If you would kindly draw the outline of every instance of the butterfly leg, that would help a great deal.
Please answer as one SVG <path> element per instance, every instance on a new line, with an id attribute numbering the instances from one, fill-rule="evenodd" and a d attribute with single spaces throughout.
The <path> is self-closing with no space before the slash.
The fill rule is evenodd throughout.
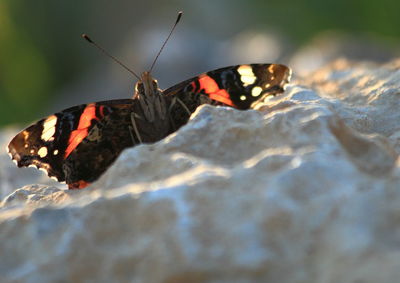
<path id="1" fill-rule="evenodd" d="M 142 140 L 136 124 L 135 118 L 141 119 L 141 117 L 135 113 L 133 112 L 132 111 L 130 118 L 131 118 L 132 126 L 128 127 L 130 128 L 130 132 L 133 143 L 135 144 L 135 140 L 133 135 L 132 133 L 133 131 L 137 139 L 141 144 L 142 142 Z"/>
<path id="2" fill-rule="evenodd" d="M 187 112 L 189 116 L 192 114 L 185 104 L 179 98 L 175 97 L 174 97 L 169 108 L 169 112 L 171 112 L 172 108 L 176 103 L 177 102 L 181 105 L 183 109 Z"/>

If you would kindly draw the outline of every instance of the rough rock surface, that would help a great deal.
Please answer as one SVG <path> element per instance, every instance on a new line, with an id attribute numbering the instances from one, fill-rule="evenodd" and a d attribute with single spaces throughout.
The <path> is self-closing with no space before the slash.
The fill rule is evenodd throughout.
<path id="1" fill-rule="evenodd" d="M 301 80 L 294 81 L 283 95 L 271 99 L 258 111 L 239 111 L 226 108 L 202 107 L 194 114 L 190 123 L 163 141 L 126 150 L 100 180 L 87 189 L 79 191 L 68 191 L 46 186 L 28 186 L 16 191 L 3 200 L 0 216 L 0 276 L 3 282 L 103 281 L 110 282 L 397 282 L 400 276 L 400 175 L 398 153 L 400 149 L 400 60 L 383 65 L 338 61 Z"/>

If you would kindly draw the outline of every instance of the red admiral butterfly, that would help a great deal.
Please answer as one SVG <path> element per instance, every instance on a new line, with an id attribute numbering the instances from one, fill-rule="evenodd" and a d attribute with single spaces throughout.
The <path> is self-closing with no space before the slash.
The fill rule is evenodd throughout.
<path id="1" fill-rule="evenodd" d="M 190 116 L 200 104 L 207 104 L 228 106 L 240 109 L 249 109 L 255 103 L 270 95 L 275 95 L 284 91 L 284 86 L 290 79 L 291 71 L 288 67 L 278 64 L 248 64 L 227 67 L 211 71 L 185 81 L 163 91 L 159 89 L 157 81 L 151 76 L 150 72 L 144 72 L 135 86 L 135 93 L 131 99 L 110 100 L 75 106 L 49 116 L 35 123 L 19 133 L 11 140 L 8 149 L 12 159 L 17 163 L 18 167 L 27 166 L 33 166 L 46 171 L 49 177 L 54 177 L 59 181 L 65 181 L 70 189 L 82 189 L 100 177 L 105 171 L 117 158 L 123 149 L 142 143 L 151 143 L 159 141 L 175 131 L 187 122 Z M 179 21 L 180 13 L 175 24 Z M 87 41 L 93 42 L 86 36 Z"/>

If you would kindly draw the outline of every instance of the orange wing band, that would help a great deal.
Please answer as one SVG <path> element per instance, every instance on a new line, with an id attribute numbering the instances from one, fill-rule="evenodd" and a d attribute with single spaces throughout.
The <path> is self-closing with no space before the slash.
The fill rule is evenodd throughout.
<path id="1" fill-rule="evenodd" d="M 206 75 L 198 79 L 200 85 L 199 92 L 204 89 L 205 93 L 212 99 L 225 104 L 233 107 L 235 106 L 231 99 L 229 93 L 224 89 L 220 89 L 214 79 L 213 79 L 209 76 Z"/>
<path id="2" fill-rule="evenodd" d="M 93 103 L 89 104 L 88 104 L 82 113 L 80 117 L 79 123 L 77 129 L 71 132 L 71 134 L 69 138 L 68 145 L 65 152 L 65 157 L 63 158 L 67 158 L 76 147 L 87 137 L 89 128 L 93 119 L 98 120 L 99 120 L 97 116 L 96 115 L 96 105 Z"/>

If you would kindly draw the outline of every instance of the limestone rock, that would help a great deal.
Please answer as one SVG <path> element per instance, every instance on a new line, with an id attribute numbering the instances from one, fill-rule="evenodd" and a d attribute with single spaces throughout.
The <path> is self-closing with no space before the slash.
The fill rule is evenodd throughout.
<path id="1" fill-rule="evenodd" d="M 21 205 L 30 205 L 34 206 L 50 204 L 54 204 L 66 201 L 68 197 L 68 193 L 64 190 L 60 189 L 56 187 L 51 187 L 43 185 L 29 185 L 22 188 L 16 190 L 5 198 L 4 199 L 1 204 L 1 207 L 9 207 Z"/>
<path id="2" fill-rule="evenodd" d="M 400 110 L 400 60 L 383 65 L 338 61 L 317 71 L 306 80 L 298 80 L 289 86 L 285 94 L 269 99 L 259 110 L 241 111 L 228 108 L 205 106 L 197 110 L 189 123 L 174 134 L 157 143 L 127 149 L 100 179 L 86 190 L 64 191 L 46 187 L 26 187 L 7 197 L 0 212 L 1 254 L 0 275 L 4 282 L 102 281 L 151 282 L 397 282 L 400 275 L 399 223 L 400 207 L 400 175 L 398 153 L 400 149 Z"/>

